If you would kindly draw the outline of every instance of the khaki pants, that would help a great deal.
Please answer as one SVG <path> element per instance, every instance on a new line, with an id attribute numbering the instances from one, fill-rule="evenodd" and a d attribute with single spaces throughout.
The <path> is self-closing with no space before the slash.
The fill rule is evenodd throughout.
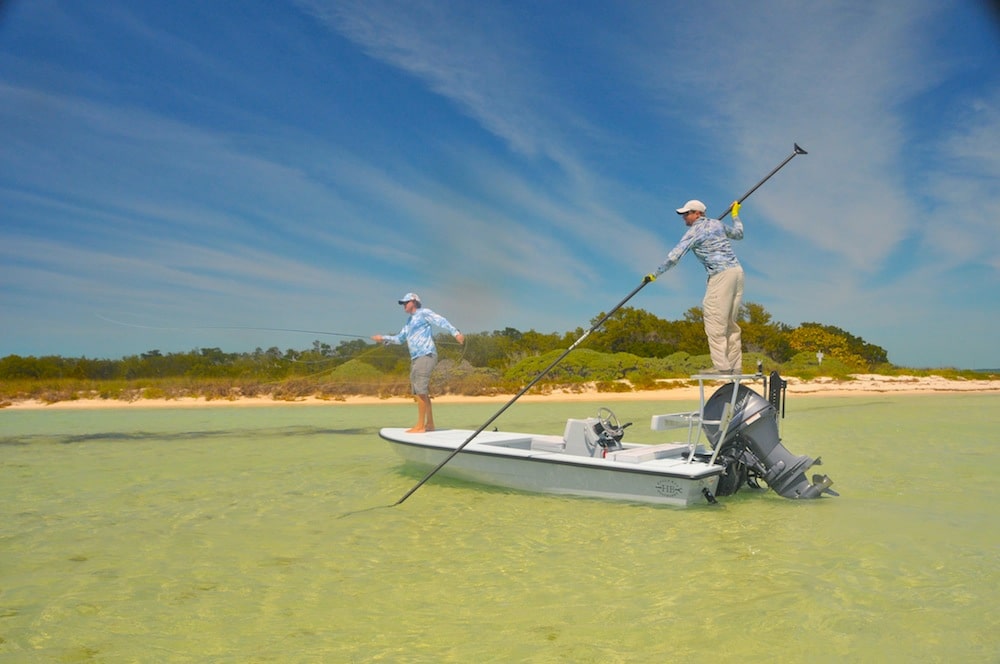
<path id="1" fill-rule="evenodd" d="M 742 373 L 741 329 L 736 322 L 742 302 L 744 286 L 744 273 L 742 267 L 735 267 L 709 277 L 706 293 L 703 302 L 703 311 L 704 325 L 714 369 Z"/>

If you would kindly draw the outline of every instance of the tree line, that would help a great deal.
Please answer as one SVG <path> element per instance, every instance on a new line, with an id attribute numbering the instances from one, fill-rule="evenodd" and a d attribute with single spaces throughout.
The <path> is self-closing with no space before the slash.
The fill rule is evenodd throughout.
<path id="1" fill-rule="evenodd" d="M 226 352 L 216 347 L 164 353 L 157 349 L 116 359 L 67 358 L 55 355 L 42 357 L 9 355 L 0 359 L 0 380 L 78 379 L 83 380 L 126 380 L 164 378 L 224 378 L 275 381 L 320 374 L 349 363 L 362 363 L 381 375 L 406 375 L 410 361 L 404 346 L 380 346 L 360 338 L 340 342 L 336 346 L 316 340 L 306 349 L 257 348 L 251 352 Z M 777 321 L 760 304 L 744 303 L 739 316 L 745 354 L 781 365 L 804 353 L 811 357 L 818 353 L 848 370 L 867 373 L 889 365 L 887 350 L 835 326 L 809 322 L 793 327 Z M 590 335 L 582 346 L 599 354 L 622 354 L 651 359 L 666 358 L 680 354 L 700 356 L 708 354 L 701 307 L 692 307 L 678 320 L 666 320 L 640 309 L 623 307 Z M 467 334 L 464 348 L 448 336 L 439 336 L 439 348 L 442 359 L 501 375 L 523 361 L 567 348 L 587 331 L 582 328 L 560 334 L 507 329 Z M 591 326 L 603 317 L 603 312 L 591 319 Z"/>

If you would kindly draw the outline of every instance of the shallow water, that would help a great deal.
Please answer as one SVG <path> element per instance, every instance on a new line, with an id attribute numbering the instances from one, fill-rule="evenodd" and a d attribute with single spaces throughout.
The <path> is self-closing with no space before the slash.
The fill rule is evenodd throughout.
<path id="1" fill-rule="evenodd" d="M 547 662 L 1000 661 L 998 606 L 1000 396 L 993 395 L 793 397 L 782 425 L 783 440 L 793 453 L 820 456 L 841 497 L 801 503 L 745 490 L 712 506 L 680 509 L 508 492 L 435 477 L 401 505 L 388 508 L 422 477 L 422 472 L 403 467 L 377 432 L 381 426 L 409 425 L 416 415 L 413 405 L 240 407 L 160 410 L 0 411 L 0 660 L 23 662 Z M 560 433 L 566 418 L 591 416 L 602 403 L 517 404 L 495 423 L 502 429 Z M 623 421 L 634 421 L 628 440 L 660 441 L 648 428 L 649 414 L 694 408 L 694 404 L 608 403 Z M 441 405 L 434 410 L 439 425 L 475 428 L 496 411 L 497 405 Z"/>

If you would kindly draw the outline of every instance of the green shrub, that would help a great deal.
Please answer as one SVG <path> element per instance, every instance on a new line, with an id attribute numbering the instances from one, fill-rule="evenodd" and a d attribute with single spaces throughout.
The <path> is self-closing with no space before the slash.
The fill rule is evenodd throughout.
<path id="1" fill-rule="evenodd" d="M 595 387 L 598 392 L 609 393 L 621 393 L 633 391 L 633 386 L 628 381 L 599 381 L 595 383 Z"/>
<path id="2" fill-rule="evenodd" d="M 643 360 L 635 355 L 624 353 L 609 354 L 587 349 L 575 349 L 545 376 L 546 382 L 571 384 L 598 381 L 608 381 L 621 379 L 643 366 Z M 555 350 L 544 354 L 523 359 L 504 374 L 504 380 L 525 384 L 533 380 L 562 354 L 565 350 Z"/>
<path id="3" fill-rule="evenodd" d="M 813 379 L 819 376 L 826 376 L 842 380 L 850 380 L 853 373 L 860 373 L 856 367 L 851 366 L 836 358 L 825 356 L 821 364 L 818 361 L 815 352 L 805 351 L 796 354 L 787 362 L 781 366 L 780 373 L 784 376 L 793 376 L 805 380 Z"/>

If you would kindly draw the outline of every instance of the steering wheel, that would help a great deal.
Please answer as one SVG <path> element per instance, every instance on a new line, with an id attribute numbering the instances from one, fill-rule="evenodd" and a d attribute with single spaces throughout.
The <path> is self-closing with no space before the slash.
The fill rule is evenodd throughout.
<path id="1" fill-rule="evenodd" d="M 606 407 L 599 407 L 597 414 L 598 419 L 602 430 L 608 437 L 616 440 L 623 435 L 624 429 L 621 425 L 615 413 Z"/>

